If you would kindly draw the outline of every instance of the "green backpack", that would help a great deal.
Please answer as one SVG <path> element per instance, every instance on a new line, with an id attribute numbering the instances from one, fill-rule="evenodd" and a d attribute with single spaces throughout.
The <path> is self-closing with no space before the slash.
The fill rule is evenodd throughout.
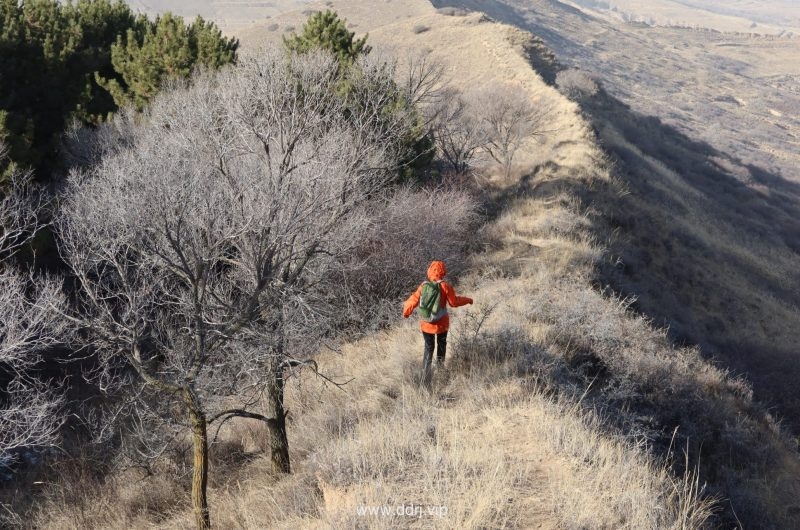
<path id="1" fill-rule="evenodd" d="M 446 312 L 446 308 L 442 305 L 441 295 L 440 282 L 426 281 L 422 284 L 419 307 L 419 314 L 422 319 L 429 322 L 434 322 L 443 317 Z"/>

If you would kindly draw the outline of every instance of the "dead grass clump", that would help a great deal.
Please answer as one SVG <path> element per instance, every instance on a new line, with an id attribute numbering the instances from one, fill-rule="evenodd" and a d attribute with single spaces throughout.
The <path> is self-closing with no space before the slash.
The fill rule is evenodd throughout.
<path id="1" fill-rule="evenodd" d="M 444 7 L 436 10 L 437 13 L 442 15 L 449 16 L 454 16 L 461 17 L 469 15 L 469 10 L 459 8 L 451 7 Z"/>
<path id="2" fill-rule="evenodd" d="M 96 478 L 73 478 L 72 482 L 62 480 L 48 491 L 31 523 L 32 527 L 45 530 L 80 530 L 88 528 L 139 528 L 165 520 L 188 507 L 186 490 L 170 475 L 150 475 L 136 469 L 131 469 L 112 476 L 107 480 Z"/>
<path id="3" fill-rule="evenodd" d="M 578 69 L 571 68 L 559 71 L 556 75 L 555 83 L 559 91 L 566 96 L 574 101 L 578 101 L 595 96 L 599 91 L 599 87 L 597 81 L 588 74 Z"/>
<path id="4" fill-rule="evenodd" d="M 691 472 L 669 451 L 674 445 L 687 448 L 691 468 L 697 467 L 702 481 L 708 482 L 711 492 L 730 497 L 735 503 L 737 514 L 775 522 L 785 520 L 785 508 L 774 511 L 764 501 L 780 479 L 775 477 L 759 485 L 770 473 L 781 475 L 788 471 L 775 466 L 778 461 L 787 464 L 784 454 L 786 443 L 773 419 L 752 400 L 748 385 L 702 360 L 697 349 L 672 347 L 663 330 L 656 329 L 644 318 L 630 313 L 630 300 L 614 298 L 578 285 L 558 284 L 555 289 L 541 291 L 530 298 L 528 317 L 548 327 L 543 344 L 552 354 L 563 358 L 573 374 L 591 387 L 584 398 L 586 403 L 603 410 L 606 426 L 646 441 L 650 450 L 671 462 L 678 476 Z"/>
<path id="5" fill-rule="evenodd" d="M 224 486 L 249 462 L 266 454 L 261 449 L 257 452 L 251 452 L 247 451 L 242 439 L 229 439 L 225 440 L 218 440 L 209 447 L 209 464 L 215 471 L 209 477 L 209 484 L 213 486 Z M 267 440 L 268 434 L 264 428 L 263 436 Z"/>

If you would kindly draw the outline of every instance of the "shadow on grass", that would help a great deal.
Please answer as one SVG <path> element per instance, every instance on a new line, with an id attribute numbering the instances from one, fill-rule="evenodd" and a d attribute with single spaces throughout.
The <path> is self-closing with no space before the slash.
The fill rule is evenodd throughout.
<path id="1" fill-rule="evenodd" d="M 598 269 L 597 283 L 611 286 L 619 295 L 637 297 L 635 308 L 669 329 L 672 340 L 679 344 L 698 344 L 706 357 L 747 378 L 753 385 L 755 398 L 773 409 L 796 435 L 800 430 L 800 330 L 800 185 L 758 167 L 742 163 L 734 154 L 720 152 L 709 144 L 691 138 L 657 118 L 640 114 L 603 90 L 598 95 L 582 103 L 584 113 L 591 122 L 604 149 L 614 158 L 618 189 L 578 190 L 580 195 L 602 213 L 607 223 L 596 227 L 600 240 L 606 240 L 610 229 L 616 235 L 610 249 L 614 259 Z M 480 10 L 499 21 L 534 32 L 552 50 L 568 50 L 573 63 L 591 52 L 558 29 L 546 26 L 554 17 L 543 17 L 543 23 L 501 1 L 434 0 L 435 7 L 449 6 Z M 545 49 L 528 49 L 530 63 L 552 85 L 559 67 Z M 589 22 L 591 17 L 569 6 L 558 5 L 558 17 L 566 17 L 570 24 Z"/>
<path id="2" fill-rule="evenodd" d="M 611 227 L 618 232 L 611 251 L 620 261 L 600 267 L 598 280 L 610 283 L 621 295 L 638 297 L 637 309 L 670 328 L 670 337 L 677 342 L 698 344 L 706 356 L 715 358 L 732 371 L 744 374 L 753 384 L 756 399 L 777 407 L 778 413 L 795 433 L 800 432 L 800 395 L 796 383 L 800 375 L 800 308 L 800 186 L 756 167 L 744 165 L 736 158 L 690 138 L 656 118 L 641 115 L 603 91 L 583 106 L 605 150 L 615 158 L 623 192 L 591 197 L 600 203 Z"/>

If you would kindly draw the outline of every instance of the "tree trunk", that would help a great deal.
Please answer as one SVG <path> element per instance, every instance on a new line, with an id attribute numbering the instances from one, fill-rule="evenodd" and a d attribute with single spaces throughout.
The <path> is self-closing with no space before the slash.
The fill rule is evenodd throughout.
<path id="1" fill-rule="evenodd" d="M 207 424 L 206 417 L 200 409 L 190 391 L 187 391 L 187 401 L 189 401 L 189 415 L 193 431 L 193 472 L 191 497 L 197 530 L 208 530 L 211 526 L 207 498 L 208 456 Z"/>
<path id="2" fill-rule="evenodd" d="M 283 368 L 279 366 L 273 367 L 273 376 L 268 386 L 267 398 L 268 402 L 268 414 L 270 418 L 268 425 L 270 436 L 270 451 L 273 471 L 277 473 L 290 473 L 290 465 L 286 424 L 286 414 L 284 410 L 284 387 Z"/>

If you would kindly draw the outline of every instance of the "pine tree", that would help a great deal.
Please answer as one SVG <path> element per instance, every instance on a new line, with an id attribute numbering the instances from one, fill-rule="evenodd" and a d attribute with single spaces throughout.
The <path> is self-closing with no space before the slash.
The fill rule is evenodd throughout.
<path id="1" fill-rule="evenodd" d="M 137 17 L 123 0 L 25 0 L 0 0 L 0 138 L 9 148 L 9 157 L 0 164 L 0 181 L 16 167 L 34 169 L 39 180 L 48 180 L 58 166 L 60 138 L 69 121 L 76 118 L 87 124 L 102 122 L 122 104 L 132 103 L 141 109 L 160 88 L 165 80 L 174 77 L 188 77 L 196 64 L 216 68 L 235 60 L 238 41 L 224 38 L 214 24 L 199 18 L 187 27 L 181 18 L 169 14 L 152 21 L 142 15 Z"/>
<path id="2" fill-rule="evenodd" d="M 214 24 L 199 17 L 188 27 L 181 17 L 168 13 L 151 21 L 142 16 L 138 17 L 132 28 L 128 29 L 124 37 L 120 35 L 111 49 L 111 61 L 115 70 L 121 78 L 108 79 L 99 74 L 95 78 L 111 95 L 118 106 L 132 104 L 141 111 L 168 79 L 189 78 L 195 65 L 216 68 L 235 61 L 238 40 L 225 38 Z"/>
<path id="3" fill-rule="evenodd" d="M 324 12 L 318 12 L 309 17 L 300 34 L 293 34 L 288 38 L 284 38 L 284 45 L 290 53 L 305 53 L 311 50 L 319 48 L 332 52 L 342 64 L 351 64 L 359 55 L 369 53 L 371 48 L 366 44 L 367 37 L 366 35 L 360 39 L 354 39 L 354 33 L 347 30 L 346 21 L 339 18 L 337 14 L 329 9 Z"/>
<path id="4" fill-rule="evenodd" d="M 105 79 L 121 78 L 114 69 L 111 60 L 111 46 L 116 42 L 118 35 L 124 35 L 127 29 L 134 26 L 136 18 L 128 5 L 122 0 L 77 0 L 76 4 L 68 3 L 63 7 L 77 22 L 81 28 L 83 36 L 79 52 L 79 67 L 87 93 L 88 98 L 75 107 L 75 116 L 85 123 L 100 123 L 118 108 L 111 95 L 97 83 L 95 73 Z"/>
<path id="5" fill-rule="evenodd" d="M 0 177 L 5 178 L 13 165 L 50 169 L 53 165 L 58 137 L 69 114 L 69 109 L 86 98 L 84 83 L 75 73 L 76 52 L 82 39 L 82 31 L 79 25 L 69 17 L 55 0 L 30 0 L 20 4 L 14 0 L 0 0 L 0 123 L 0 138 L 10 146 L 10 161 L 0 169 Z"/>

